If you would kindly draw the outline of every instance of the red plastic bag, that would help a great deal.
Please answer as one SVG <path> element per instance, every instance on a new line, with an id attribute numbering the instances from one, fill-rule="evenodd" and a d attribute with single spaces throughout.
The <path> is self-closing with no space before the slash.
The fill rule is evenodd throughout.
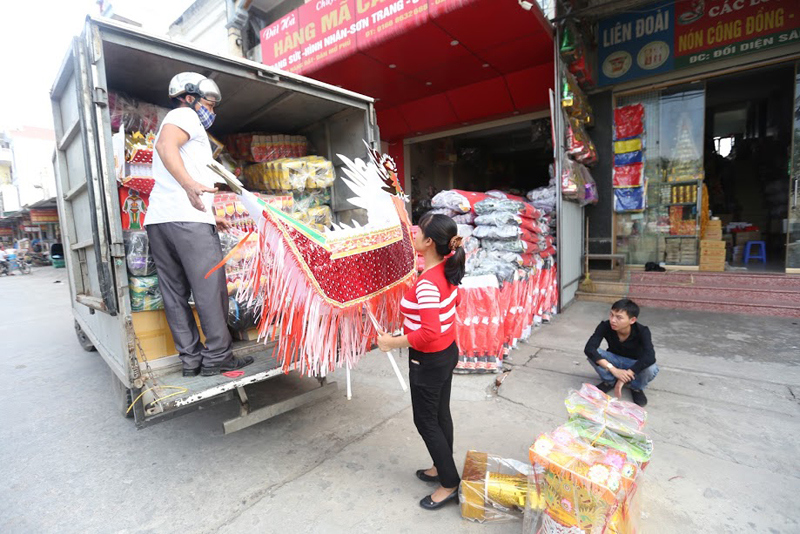
<path id="1" fill-rule="evenodd" d="M 629 165 L 615 166 L 613 174 L 613 187 L 617 188 L 622 187 L 639 187 L 643 185 L 643 163 L 635 163 Z"/>
<path id="2" fill-rule="evenodd" d="M 636 104 L 617 108 L 614 111 L 615 135 L 615 140 L 625 139 L 642 135 L 644 131 L 643 121 L 644 117 L 644 108 L 642 104 Z"/>

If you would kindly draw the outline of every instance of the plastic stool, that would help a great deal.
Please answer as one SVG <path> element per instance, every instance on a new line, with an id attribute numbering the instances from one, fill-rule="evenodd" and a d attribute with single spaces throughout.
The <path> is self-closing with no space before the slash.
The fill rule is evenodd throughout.
<path id="1" fill-rule="evenodd" d="M 765 241 L 748 241 L 745 246 L 744 260 L 744 264 L 747 265 L 751 259 L 757 260 L 761 260 L 762 263 L 766 264 L 766 260 Z M 754 246 L 758 246 L 760 250 L 755 254 L 751 254 L 751 250 Z"/>

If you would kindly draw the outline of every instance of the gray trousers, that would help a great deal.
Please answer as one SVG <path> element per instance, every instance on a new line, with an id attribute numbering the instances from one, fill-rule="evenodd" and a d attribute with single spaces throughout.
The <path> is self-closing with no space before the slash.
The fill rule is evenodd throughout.
<path id="1" fill-rule="evenodd" d="M 183 222 L 146 225 L 150 247 L 156 266 L 167 319 L 177 350 L 185 368 L 195 369 L 201 365 L 218 365 L 232 356 L 232 339 L 227 326 L 228 302 L 225 269 L 221 268 L 205 280 L 205 276 L 223 257 L 216 226 L 204 223 Z M 205 346 L 201 341 L 195 320 L 189 303 L 190 293 L 193 297 L 205 338 Z"/>

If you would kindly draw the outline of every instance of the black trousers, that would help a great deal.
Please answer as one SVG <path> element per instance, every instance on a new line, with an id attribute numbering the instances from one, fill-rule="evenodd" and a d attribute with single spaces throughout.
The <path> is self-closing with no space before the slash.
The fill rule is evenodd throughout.
<path id="1" fill-rule="evenodd" d="M 424 441 L 438 473 L 441 485 L 446 488 L 458 487 L 460 480 L 453 457 L 453 423 L 450 411 L 450 398 L 453 372 L 458 361 L 458 348 L 455 342 L 449 347 L 440 352 L 425 353 L 409 348 L 409 377 L 414 423 Z"/>

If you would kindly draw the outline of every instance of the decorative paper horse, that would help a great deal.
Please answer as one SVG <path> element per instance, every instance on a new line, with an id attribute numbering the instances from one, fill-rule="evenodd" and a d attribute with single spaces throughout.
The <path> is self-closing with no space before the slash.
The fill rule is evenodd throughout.
<path id="1" fill-rule="evenodd" d="M 277 338 L 276 355 L 286 371 L 294 366 L 299 371 L 312 376 L 324 376 L 336 367 L 352 366 L 370 349 L 376 338 L 376 331 L 368 317 L 367 310 L 390 332 L 399 327 L 399 302 L 415 276 L 415 260 L 409 221 L 405 206 L 407 199 L 398 183 L 394 163 L 388 156 L 381 156 L 369 147 L 369 162 L 338 155 L 345 165 L 343 180 L 355 194 L 350 203 L 367 211 L 368 224 L 334 224 L 334 229 L 320 233 L 287 214 L 267 204 L 245 189 L 235 177 L 216 164 L 208 165 L 229 183 L 257 222 L 259 246 L 246 268 L 246 274 L 237 297 L 241 301 L 256 305 L 260 312 L 259 339 L 270 340 Z"/>

